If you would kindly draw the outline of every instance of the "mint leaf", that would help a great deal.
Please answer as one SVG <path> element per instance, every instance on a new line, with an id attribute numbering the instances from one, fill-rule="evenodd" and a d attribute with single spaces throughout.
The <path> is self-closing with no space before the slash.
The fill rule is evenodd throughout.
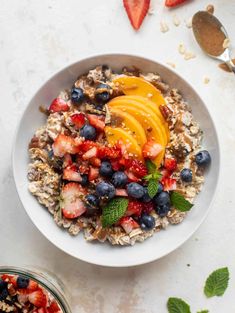
<path id="1" fill-rule="evenodd" d="M 152 179 L 153 179 L 153 174 L 150 174 L 145 176 L 144 175 L 143 179 L 148 181 Z"/>
<path id="2" fill-rule="evenodd" d="M 156 171 L 156 172 L 152 174 L 153 179 L 160 180 L 162 178 L 162 174 L 160 172 Z"/>
<path id="3" fill-rule="evenodd" d="M 202 310 L 200 311 L 196 312 L 198 313 L 209 313 L 209 311 L 207 310 Z"/>
<path id="4" fill-rule="evenodd" d="M 228 286 L 229 276 L 229 271 L 227 267 L 225 267 L 216 270 L 210 274 L 206 281 L 204 288 L 204 292 L 207 297 L 220 296 L 222 296 L 226 290 Z"/>
<path id="5" fill-rule="evenodd" d="M 103 227 L 107 227 L 112 225 L 116 223 L 125 213 L 128 206 L 128 199 L 127 199 L 123 197 L 116 197 L 108 202 L 108 203 L 103 209 L 101 220 L 102 221 L 102 225 Z"/>
<path id="6" fill-rule="evenodd" d="M 148 195 L 149 193 L 150 198 L 153 198 L 157 193 L 159 185 L 158 181 L 157 181 L 154 179 L 150 179 L 148 183 L 147 189 L 148 191 Z"/>
<path id="7" fill-rule="evenodd" d="M 170 299 L 169 297 L 167 304 L 168 312 L 171 313 L 191 313 L 190 308 L 190 307 L 186 302 L 179 298 L 175 298 L 171 297 Z"/>
<path id="8" fill-rule="evenodd" d="M 156 165 L 150 160 L 146 160 L 146 166 L 149 174 L 151 174 L 155 172 L 156 170 Z"/>
<path id="9" fill-rule="evenodd" d="M 192 208 L 193 204 L 189 202 L 189 201 L 185 199 L 183 195 L 177 192 L 173 191 L 170 195 L 171 204 L 177 209 L 182 212 L 184 212 L 188 211 Z"/>

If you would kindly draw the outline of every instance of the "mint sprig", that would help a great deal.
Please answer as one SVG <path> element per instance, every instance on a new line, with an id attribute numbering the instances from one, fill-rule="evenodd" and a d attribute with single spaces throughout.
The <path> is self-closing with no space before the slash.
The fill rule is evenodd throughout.
<path id="1" fill-rule="evenodd" d="M 149 174 L 151 174 L 155 172 L 156 170 L 156 165 L 150 160 L 146 160 L 146 166 Z"/>
<path id="2" fill-rule="evenodd" d="M 174 191 L 170 193 L 170 197 L 171 203 L 175 208 L 182 212 L 185 212 L 190 210 L 193 206 L 193 204 L 189 202 L 189 201 L 185 199 L 183 195 L 177 192 Z"/>
<path id="3" fill-rule="evenodd" d="M 150 198 L 153 198 L 157 193 L 159 186 L 158 180 L 157 182 L 155 179 L 150 179 L 148 183 L 147 189 L 148 191 L 148 196 L 149 194 Z"/>
<path id="4" fill-rule="evenodd" d="M 128 205 L 128 199 L 123 197 L 116 197 L 108 202 L 108 203 L 103 209 L 101 220 L 102 221 L 102 225 L 104 228 L 112 225 L 116 223 L 125 213 L 127 209 Z"/>
<path id="5" fill-rule="evenodd" d="M 190 308 L 190 306 L 183 300 L 179 298 L 177 298 L 171 297 L 170 299 L 169 297 L 167 304 L 168 312 L 171 313 L 191 313 Z"/>
<path id="6" fill-rule="evenodd" d="M 149 194 L 150 198 L 153 198 L 157 193 L 159 185 L 159 181 L 162 177 L 162 174 L 157 170 L 156 166 L 151 160 L 147 160 L 146 162 L 146 166 L 148 171 L 148 175 L 144 176 L 144 178 L 148 183 L 147 189 Z"/>
<path id="7" fill-rule="evenodd" d="M 204 292 L 207 297 L 209 298 L 215 296 L 222 296 L 226 290 L 228 286 L 229 276 L 229 271 L 227 267 L 225 267 L 216 270 L 210 274 L 206 281 L 204 288 Z"/>

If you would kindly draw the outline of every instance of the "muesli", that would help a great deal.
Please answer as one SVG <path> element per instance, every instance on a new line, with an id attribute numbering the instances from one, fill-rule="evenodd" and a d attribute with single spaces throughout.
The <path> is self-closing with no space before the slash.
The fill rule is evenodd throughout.
<path id="1" fill-rule="evenodd" d="M 156 73 L 142 73 L 137 69 L 123 69 L 122 73 L 115 73 L 107 66 L 98 66 L 78 78 L 70 90 L 63 90 L 44 111 L 47 115 L 46 123 L 36 131 L 29 145 L 30 162 L 28 172 L 29 190 L 37 199 L 52 214 L 57 225 L 66 229 L 72 235 L 76 235 L 82 230 L 87 241 L 97 240 L 101 242 L 109 241 L 112 245 L 132 245 L 136 242 L 141 242 L 168 225 L 181 223 L 193 205 L 194 198 L 200 192 L 204 179 L 203 173 L 211 160 L 209 152 L 202 149 L 201 144 L 203 134 L 188 105 L 176 89 L 171 89 Z"/>

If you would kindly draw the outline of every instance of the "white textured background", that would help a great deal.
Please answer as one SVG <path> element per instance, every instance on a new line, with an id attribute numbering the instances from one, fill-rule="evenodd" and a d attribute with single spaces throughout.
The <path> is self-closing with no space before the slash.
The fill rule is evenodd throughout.
<path id="1" fill-rule="evenodd" d="M 147 17 L 140 31 L 136 34 L 130 26 L 120 0 L 43 0 L 39 1 L 27 0 L 0 0 L 0 124 L 1 129 L 0 152 L 0 264 L 22 265 L 27 264 L 39 265 L 47 268 L 61 277 L 72 293 L 72 308 L 75 313 L 163 313 L 167 312 L 165 304 L 169 296 L 182 297 L 191 304 L 192 312 L 207 307 L 211 313 L 234 312 L 235 308 L 234 296 L 235 292 L 235 196 L 234 192 L 235 168 L 235 77 L 218 69 L 217 62 L 206 57 L 196 45 L 192 37 L 191 30 L 185 27 L 183 20 L 188 18 L 195 12 L 206 7 L 209 2 L 204 0 L 196 0 L 173 11 L 163 8 L 162 0 L 151 0 L 156 14 Z M 179 249 L 165 258 L 151 264 L 130 269 L 112 269 L 98 267 L 86 264 L 66 255 L 50 244 L 35 228 L 25 213 L 16 193 L 11 170 L 11 149 L 14 132 L 22 112 L 32 96 L 44 81 L 61 68 L 83 57 L 102 52 L 124 52 L 143 55 L 165 63 L 169 61 L 176 63 L 176 71 L 193 84 L 209 107 L 217 126 L 221 143 L 222 159 L 221 181 L 215 203 L 207 220 L 190 240 Z M 205 279 L 212 270 L 225 265 L 229 266 L 231 274 L 230 286 L 224 297 L 207 300 L 202 292 Z M 213 0 L 217 15 L 225 25 L 235 45 L 235 0 Z M 197 58 L 186 62 L 176 49 L 182 41 L 190 51 L 195 51 Z M 159 23 L 164 20 L 169 24 L 170 31 L 164 34 L 159 31 Z M 175 27 L 171 21 L 174 13 L 183 21 L 179 27 Z M 211 79 L 207 86 L 202 82 L 205 75 Z"/>

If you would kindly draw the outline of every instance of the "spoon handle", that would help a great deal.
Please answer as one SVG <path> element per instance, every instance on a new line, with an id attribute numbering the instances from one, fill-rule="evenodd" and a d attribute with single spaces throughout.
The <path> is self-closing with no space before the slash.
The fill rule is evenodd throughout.
<path id="1" fill-rule="evenodd" d="M 235 66 L 231 59 L 226 62 L 226 63 L 230 70 L 235 74 Z"/>

